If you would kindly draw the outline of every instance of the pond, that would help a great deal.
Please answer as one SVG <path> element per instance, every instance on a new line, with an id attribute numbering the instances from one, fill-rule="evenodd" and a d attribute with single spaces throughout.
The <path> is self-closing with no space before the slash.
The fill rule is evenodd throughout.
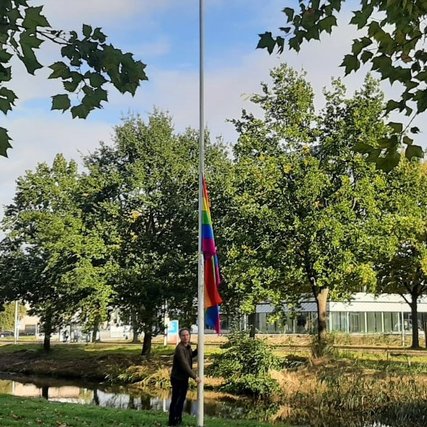
<path id="1" fill-rule="evenodd" d="M 5 373 L 0 373 L 0 394 L 6 394 L 23 397 L 42 397 L 52 401 L 66 403 L 89 404 L 105 407 L 142 410 L 147 409 L 167 412 L 169 408 L 170 396 L 168 392 L 163 390 L 131 390 L 130 388 L 93 383 L 87 383 L 46 377 L 28 376 L 21 376 Z M 253 400 L 228 398 L 221 395 L 221 397 L 209 398 L 205 397 L 204 403 L 205 415 L 226 418 L 249 418 L 261 420 L 266 419 L 277 410 L 276 405 L 261 405 L 254 408 Z M 196 416 L 198 408 L 196 394 L 190 392 L 184 409 L 186 413 Z"/>
<path id="2" fill-rule="evenodd" d="M 6 394 L 23 397 L 42 397 L 52 401 L 67 403 L 85 404 L 116 408 L 142 410 L 150 409 L 167 412 L 169 407 L 170 397 L 167 392 L 157 390 L 144 392 L 131 390 L 129 388 L 109 386 L 104 384 L 87 383 L 63 380 L 53 378 L 29 376 L 17 376 L 12 374 L 0 373 L 0 394 Z M 227 398 L 222 395 L 204 398 L 205 415 L 233 419 L 254 419 L 265 421 L 277 412 L 279 408 L 277 404 L 264 404 L 247 399 L 240 399 Z M 194 394 L 190 394 L 190 398 L 186 400 L 185 412 L 194 416 L 197 416 L 197 400 Z M 353 425 L 360 427 L 393 427 L 388 425 L 379 423 L 365 423 L 361 422 Z M 343 424 L 330 421 L 326 424 L 312 424 L 317 426 L 324 425 L 330 427 L 338 426 Z M 213 394 L 207 392 L 207 396 Z"/>

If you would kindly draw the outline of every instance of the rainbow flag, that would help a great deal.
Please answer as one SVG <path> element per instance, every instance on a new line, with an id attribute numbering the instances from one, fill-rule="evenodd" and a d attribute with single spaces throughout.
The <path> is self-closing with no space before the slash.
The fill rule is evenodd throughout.
<path id="1" fill-rule="evenodd" d="M 219 305 L 223 302 L 218 289 L 220 282 L 219 266 L 211 218 L 209 197 L 205 178 L 203 178 L 202 222 L 202 251 L 204 259 L 205 302 L 205 321 L 208 326 L 214 328 L 218 334 L 220 331 Z"/>

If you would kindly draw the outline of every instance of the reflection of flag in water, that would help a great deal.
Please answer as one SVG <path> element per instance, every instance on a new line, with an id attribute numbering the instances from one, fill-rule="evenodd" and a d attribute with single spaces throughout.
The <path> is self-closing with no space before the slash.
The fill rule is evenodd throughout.
<path id="1" fill-rule="evenodd" d="M 202 251 L 204 259 L 205 303 L 205 308 L 206 312 L 205 321 L 208 326 L 214 328 L 217 333 L 220 333 L 219 306 L 222 302 L 218 289 L 220 282 L 219 266 L 210 212 L 210 202 L 205 179 L 203 177 L 203 192 L 202 215 Z"/>

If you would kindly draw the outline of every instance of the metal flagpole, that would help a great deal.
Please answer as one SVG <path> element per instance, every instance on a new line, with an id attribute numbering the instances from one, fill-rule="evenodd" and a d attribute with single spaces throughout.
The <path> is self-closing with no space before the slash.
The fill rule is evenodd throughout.
<path id="1" fill-rule="evenodd" d="M 199 227 L 198 250 L 198 376 L 201 380 L 198 386 L 198 391 L 197 400 L 198 404 L 197 423 L 198 427 L 204 427 L 204 332 L 204 327 L 205 323 L 204 314 L 204 261 L 202 251 L 202 218 L 203 196 L 204 157 L 204 69 L 204 54 L 203 50 L 204 44 L 204 0 L 199 0 Z"/>

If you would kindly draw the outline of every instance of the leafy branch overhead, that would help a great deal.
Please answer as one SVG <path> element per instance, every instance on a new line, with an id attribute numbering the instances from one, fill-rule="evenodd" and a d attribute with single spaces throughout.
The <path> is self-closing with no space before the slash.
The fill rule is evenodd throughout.
<path id="1" fill-rule="evenodd" d="M 389 99 L 384 112 L 398 111 L 412 118 L 417 114 L 425 112 L 427 108 L 427 54 L 424 43 L 427 32 L 427 2 L 406 0 L 362 0 L 358 10 L 354 11 L 350 24 L 355 25 L 361 37 L 353 39 L 351 51 L 345 56 L 341 65 L 347 74 L 358 70 L 362 64 L 370 64 L 372 70 L 378 72 L 382 80 L 388 80 L 391 84 L 398 82 L 402 87 L 400 99 Z M 288 7 L 283 9 L 287 25 L 280 28 L 282 36 L 274 37 L 270 31 L 260 35 L 260 39 L 257 47 L 267 49 L 270 54 L 276 49 L 282 54 L 286 43 L 292 50 L 299 51 L 304 41 L 319 40 L 322 33 L 330 33 L 337 24 L 337 17 L 346 0 L 299 0 L 300 12 Z M 398 149 L 401 144 L 406 144 L 405 157 L 423 157 L 423 150 L 418 146 L 413 145 L 413 138 L 407 135 L 419 133 L 419 129 L 409 125 L 405 127 L 400 123 L 390 123 L 390 136 L 384 139 L 376 146 L 366 144 L 357 150 L 365 153 L 381 167 L 388 170 L 398 163 L 400 156 Z"/>
<path id="2" fill-rule="evenodd" d="M 18 95 L 5 85 L 12 80 L 12 61 L 15 56 L 23 63 L 28 73 L 34 75 L 36 70 L 47 67 L 39 62 L 36 52 L 45 41 L 59 46 L 62 59 L 48 66 L 51 70 L 50 79 L 61 79 L 65 92 L 52 96 L 52 110 L 70 111 L 73 118 L 85 118 L 93 109 L 102 108 L 103 103 L 108 101 L 108 93 L 105 87 L 111 84 L 120 92 L 134 95 L 141 82 L 148 79 L 145 73 L 145 64 L 133 58 L 132 54 L 123 52 L 107 42 L 107 37 L 100 29 L 84 24 L 81 36 L 75 31 L 68 32 L 54 29 L 43 14 L 42 6 L 33 7 L 28 5 L 28 0 L 0 0 L 0 109 L 5 115 L 13 108 Z M 7 149 L 11 147 L 7 129 L 0 127 L 0 155 L 7 156 Z M 69 93 L 78 95 L 71 99 Z"/>

